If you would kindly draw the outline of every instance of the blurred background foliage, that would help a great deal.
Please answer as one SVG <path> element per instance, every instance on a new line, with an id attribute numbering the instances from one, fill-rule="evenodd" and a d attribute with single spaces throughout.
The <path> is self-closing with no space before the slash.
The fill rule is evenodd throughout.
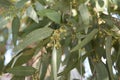
<path id="1" fill-rule="evenodd" d="M 120 22 L 120 0 L 0 0 L 0 74 L 2 75 L 6 73 L 11 73 L 12 75 L 11 80 L 25 80 L 26 77 L 29 80 L 84 80 L 81 78 L 85 78 L 87 80 L 120 80 Z M 77 79 L 78 78 L 71 79 L 71 75 L 70 72 L 75 68 L 81 77 Z M 85 76 L 86 71 L 85 70 L 86 66 L 90 67 L 91 72 L 92 74 L 88 77 Z M 4 62 L 9 59 L 5 57 L 9 54 L 12 56 L 9 56 L 10 60 L 8 64 Z M 88 58 L 88 65 L 84 65 L 84 61 Z"/>

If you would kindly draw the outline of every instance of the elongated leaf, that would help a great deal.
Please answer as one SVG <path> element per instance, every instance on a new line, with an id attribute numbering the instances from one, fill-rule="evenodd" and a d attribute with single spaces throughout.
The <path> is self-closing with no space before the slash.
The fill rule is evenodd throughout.
<path id="1" fill-rule="evenodd" d="M 41 62 L 40 71 L 40 80 L 44 80 L 45 78 L 45 74 L 46 76 L 47 69 L 50 63 L 50 59 L 51 59 L 49 55 L 45 54 L 42 56 Z"/>
<path id="2" fill-rule="evenodd" d="M 22 8 L 25 4 L 27 1 L 30 1 L 28 0 L 21 0 L 19 1 L 14 5 L 18 8 Z"/>
<path id="3" fill-rule="evenodd" d="M 80 59 L 78 53 L 78 51 L 77 51 L 75 52 L 73 53 L 75 54 L 69 54 L 65 57 L 68 59 L 65 65 L 66 65 L 66 66 L 63 71 L 58 74 L 58 76 L 64 75 L 64 76 L 69 73 L 70 73 L 71 70 L 75 68 L 79 65 L 80 65 L 79 62 L 80 64 Z"/>
<path id="4" fill-rule="evenodd" d="M 12 58 L 12 60 L 6 65 L 4 69 L 5 71 L 11 67 L 14 67 L 19 66 L 25 63 L 26 63 L 32 58 L 33 54 L 35 51 L 34 49 L 27 49 L 29 48 L 25 49 L 19 54 Z"/>
<path id="5" fill-rule="evenodd" d="M 119 46 L 118 53 L 116 61 L 116 66 L 119 73 L 120 71 L 120 43 Z"/>
<path id="6" fill-rule="evenodd" d="M 4 57 L 2 56 L 0 56 L 0 75 L 2 73 L 4 66 Z"/>
<path id="7" fill-rule="evenodd" d="M 106 57 L 108 65 L 108 67 L 110 74 L 111 80 L 114 80 L 113 74 L 112 65 L 111 52 L 111 50 L 112 46 L 111 48 L 112 44 L 111 46 L 112 40 L 112 36 L 108 36 L 106 39 L 106 45 L 105 43 L 106 51 Z"/>
<path id="8" fill-rule="evenodd" d="M 92 16 L 91 18 L 90 13 L 86 5 L 85 4 L 81 4 L 79 7 L 79 12 L 81 16 L 79 16 L 79 24 L 82 24 L 83 27 L 82 28 L 84 29 L 85 33 L 88 33 L 89 23 L 90 25 L 90 20 L 92 20 Z"/>
<path id="9" fill-rule="evenodd" d="M 13 4 L 8 0 L 0 0 L 0 6 L 3 7 L 8 8 Z"/>
<path id="10" fill-rule="evenodd" d="M 53 21 L 59 24 L 60 24 L 61 20 L 61 16 L 60 13 L 56 12 L 49 12 L 51 13 L 46 13 L 46 16 Z"/>
<path id="11" fill-rule="evenodd" d="M 60 66 L 62 53 L 62 49 L 57 49 L 57 72 L 59 70 Z"/>
<path id="12" fill-rule="evenodd" d="M 15 54 L 16 55 L 22 50 L 29 45 L 33 43 L 44 39 L 50 36 L 53 30 L 49 28 L 45 27 L 46 28 L 42 28 L 35 30 L 27 35 L 23 40 L 23 42 L 22 42 L 13 49 L 13 51 Z"/>
<path id="13" fill-rule="evenodd" d="M 88 34 L 84 40 L 72 49 L 71 52 L 75 51 L 83 47 L 88 43 L 91 41 L 98 31 L 99 30 L 95 29 L 90 33 Z"/>
<path id="14" fill-rule="evenodd" d="M 44 8 L 44 6 L 40 3 L 37 1 L 35 4 L 36 9 L 37 11 L 45 9 Z"/>
<path id="15" fill-rule="evenodd" d="M 102 6 L 103 8 L 104 2 L 103 0 L 98 0 L 98 2 L 101 8 Z"/>
<path id="16" fill-rule="evenodd" d="M 48 9 L 42 9 L 44 10 L 40 10 L 38 13 L 38 15 L 42 17 L 47 15 L 46 14 L 46 13 L 50 13 L 55 11 L 54 10 Z"/>
<path id="17" fill-rule="evenodd" d="M 105 8 L 108 8 L 108 1 L 110 0 L 96 0 L 95 2 L 97 11 L 105 11 Z"/>
<path id="18" fill-rule="evenodd" d="M 25 80 L 25 77 L 23 76 L 13 76 L 11 80 Z"/>
<path id="19" fill-rule="evenodd" d="M 79 66 L 78 64 L 76 67 L 76 68 L 80 75 L 84 75 L 85 71 L 85 67 L 83 66 L 82 59 L 78 61 Z M 80 56 L 83 57 L 85 56 Z"/>
<path id="20" fill-rule="evenodd" d="M 8 20 L 0 16 L 0 30 L 2 28 L 7 24 Z"/>
<path id="21" fill-rule="evenodd" d="M 99 62 L 95 64 L 95 67 L 97 80 L 109 80 L 109 77 L 108 72 L 105 66 L 102 62 Z"/>
<path id="22" fill-rule="evenodd" d="M 21 34 L 22 36 L 22 37 L 27 35 L 29 33 L 33 31 L 34 30 L 39 29 L 37 28 L 42 28 L 43 27 L 49 23 L 49 19 L 44 19 L 38 23 L 35 22 L 31 24 L 23 30 Z"/>
<path id="23" fill-rule="evenodd" d="M 53 10 L 49 9 L 42 9 L 44 10 L 40 10 L 38 14 L 41 16 L 46 16 L 50 19 L 56 23 L 60 24 L 61 20 L 61 14 Z"/>
<path id="24" fill-rule="evenodd" d="M 20 20 L 17 15 L 16 18 L 15 16 L 12 22 L 12 29 L 13 41 L 14 45 L 16 45 L 17 37 L 18 39 L 18 34 L 20 26 Z"/>
<path id="25" fill-rule="evenodd" d="M 27 16 L 28 16 L 33 19 L 36 23 L 39 23 L 39 20 L 37 15 L 36 12 L 32 6 L 30 6 L 27 10 L 26 12 Z"/>
<path id="26" fill-rule="evenodd" d="M 23 51 L 20 57 L 19 56 L 17 60 L 14 65 L 15 66 L 19 66 L 27 62 L 31 59 L 34 54 L 35 50 L 33 49 L 28 49 L 24 51 Z M 17 58 L 16 56 L 15 58 Z"/>
<path id="27" fill-rule="evenodd" d="M 90 18 L 90 14 L 86 5 L 82 4 L 79 6 L 79 11 L 82 18 L 83 23 L 86 25 L 90 24 L 89 23 Z"/>
<path id="28" fill-rule="evenodd" d="M 20 67 L 15 67 L 8 70 L 8 72 L 13 74 L 17 76 L 28 76 L 34 74 L 36 70 L 35 68 L 28 66 L 18 66 Z"/>
<path id="29" fill-rule="evenodd" d="M 52 66 L 53 74 L 53 78 L 54 80 L 58 80 L 57 77 L 57 51 L 55 47 L 53 48 L 52 57 Z"/>
<path id="30" fill-rule="evenodd" d="M 63 0 L 65 1 L 61 0 L 57 0 L 59 1 L 56 1 L 53 7 L 55 10 L 59 10 L 63 12 L 64 12 L 69 9 L 69 0 Z"/>
<path id="31" fill-rule="evenodd" d="M 61 76 L 67 74 L 73 69 L 77 66 L 78 60 L 75 61 L 70 64 L 72 65 L 67 65 L 64 70 L 65 71 L 63 71 L 59 73 L 58 72 L 58 76 Z"/>

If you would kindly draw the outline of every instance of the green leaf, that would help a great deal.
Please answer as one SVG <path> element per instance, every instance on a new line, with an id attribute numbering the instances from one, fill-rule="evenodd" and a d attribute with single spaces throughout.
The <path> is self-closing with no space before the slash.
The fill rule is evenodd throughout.
<path id="1" fill-rule="evenodd" d="M 61 20 L 61 14 L 53 10 L 49 9 L 42 9 L 44 10 L 40 10 L 38 13 L 38 15 L 42 16 L 46 16 L 50 19 L 56 23 L 60 24 Z"/>
<path id="2" fill-rule="evenodd" d="M 45 0 L 38 0 L 41 4 L 45 4 Z"/>
<path id="3" fill-rule="evenodd" d="M 21 0 L 19 1 L 14 5 L 18 8 L 22 8 L 25 4 L 27 1 L 30 1 L 28 0 Z"/>
<path id="4" fill-rule="evenodd" d="M 81 29 L 83 28 L 86 34 L 88 31 L 89 26 L 91 19 L 92 21 L 92 18 L 87 6 L 85 4 L 81 4 L 79 7 L 79 14 L 80 12 L 79 19 L 79 25 L 80 23 L 82 27 L 83 26 Z"/>
<path id="5" fill-rule="evenodd" d="M 3 7 L 8 8 L 13 5 L 9 0 L 0 0 L 0 6 Z"/>
<path id="6" fill-rule="evenodd" d="M 101 8 L 102 7 L 104 6 L 104 1 L 102 0 L 98 0 L 98 2 Z"/>
<path id="7" fill-rule="evenodd" d="M 36 23 L 39 23 L 39 20 L 36 12 L 32 6 L 28 7 L 28 9 L 26 11 L 27 16 L 28 16 L 33 19 Z"/>
<path id="8" fill-rule="evenodd" d="M 13 18 L 12 25 L 12 29 L 13 41 L 14 45 L 16 45 L 17 37 L 18 39 L 18 34 L 20 26 L 20 18 L 19 20 L 18 16 L 17 16 Z"/>
<path id="9" fill-rule="evenodd" d="M 43 27 L 49 23 L 49 19 L 45 19 L 47 18 L 44 19 L 38 23 L 34 22 L 27 26 L 21 33 L 22 37 L 26 36 L 26 35 L 34 30 L 38 29 Z"/>
<path id="10" fill-rule="evenodd" d="M 19 66 L 23 64 L 28 62 L 32 57 L 35 51 L 34 49 L 28 48 L 26 50 L 25 48 L 22 52 L 21 50 L 21 53 L 13 57 L 11 61 L 6 65 L 4 69 L 5 71 L 11 67 L 15 66 L 13 67 Z"/>
<path id="11" fill-rule="evenodd" d="M 45 9 L 44 8 L 44 6 L 40 3 L 38 1 L 35 3 L 35 7 L 37 11 Z"/>
<path id="12" fill-rule="evenodd" d="M 97 80 L 109 80 L 109 77 L 108 72 L 105 66 L 102 62 L 99 62 L 95 64 L 95 67 Z"/>
<path id="13" fill-rule="evenodd" d="M 46 13 L 50 13 L 55 11 L 54 10 L 48 9 L 42 9 L 44 10 L 40 10 L 38 13 L 38 15 L 42 17 L 47 15 L 46 14 Z"/>
<path id="14" fill-rule="evenodd" d="M 16 55 L 22 50 L 28 46 L 29 45 L 33 43 L 44 39 L 50 36 L 53 30 L 49 28 L 45 27 L 43 28 L 41 28 L 33 31 L 26 36 L 23 40 L 23 42 L 22 42 L 13 49 L 13 51 L 15 54 Z"/>
<path id="15" fill-rule="evenodd" d="M 64 12 L 69 9 L 70 3 L 69 5 L 69 0 L 59 0 L 57 1 L 56 1 L 53 7 L 54 10 L 61 10 L 59 11 Z"/>
<path id="16" fill-rule="evenodd" d="M 59 24 L 60 24 L 61 20 L 61 14 L 57 12 L 49 12 L 51 13 L 46 13 L 46 16 L 53 21 Z"/>
<path id="17" fill-rule="evenodd" d="M 117 57 L 116 62 L 116 67 L 120 75 L 120 43 L 119 46 Z"/>
<path id="18" fill-rule="evenodd" d="M 25 80 L 25 77 L 23 76 L 13 76 L 11 80 Z"/>
<path id="19" fill-rule="evenodd" d="M 79 73 L 79 74 L 84 76 L 85 72 L 85 68 L 83 64 L 84 59 L 82 58 L 85 56 L 80 55 L 80 60 L 78 62 L 78 66 L 77 64 L 76 68 Z M 80 52 L 79 54 L 81 54 Z"/>
<path id="20" fill-rule="evenodd" d="M 104 57 L 105 59 L 105 54 L 104 43 L 105 39 L 103 38 L 100 37 L 102 36 L 97 36 L 95 40 L 94 38 L 94 44 L 95 54 L 96 52 L 99 56 L 100 57 Z"/>
<path id="21" fill-rule="evenodd" d="M 83 47 L 88 43 L 91 41 L 98 31 L 97 29 L 94 29 L 92 32 L 87 35 L 85 39 L 80 42 L 82 43 L 80 43 L 74 47 L 71 51 L 72 52 L 77 50 Z"/>
<path id="22" fill-rule="evenodd" d="M 0 56 L 0 75 L 2 73 L 4 66 L 4 57 L 2 56 Z"/>
<path id="23" fill-rule="evenodd" d="M 86 5 L 82 4 L 79 6 L 79 11 L 82 18 L 83 23 L 86 25 L 88 25 L 90 21 L 90 14 Z"/>
<path id="24" fill-rule="evenodd" d="M 59 70 L 60 66 L 62 53 L 62 49 L 58 48 L 60 49 L 57 49 L 57 72 Z"/>
<path id="25" fill-rule="evenodd" d="M 70 54 L 68 53 L 65 59 L 67 59 L 67 62 L 65 64 L 66 66 L 63 71 L 58 74 L 58 76 L 63 76 L 64 74 L 64 76 L 69 73 L 70 73 L 71 70 L 75 68 L 79 65 L 80 65 L 80 60 L 78 51 L 76 51 L 72 54 Z"/>
<path id="26" fill-rule="evenodd" d="M 112 36 L 107 36 L 105 45 L 106 49 L 106 57 L 108 65 L 108 67 L 110 74 L 111 80 L 114 80 L 113 70 L 112 69 L 112 64 L 111 53 L 112 43 L 111 45 L 112 41 Z"/>
<path id="27" fill-rule="evenodd" d="M 75 61 L 67 65 L 63 71 L 59 73 L 58 72 L 58 76 L 66 75 L 67 74 L 73 69 L 77 66 L 78 60 L 75 60 Z"/>
<path id="28" fill-rule="evenodd" d="M 35 73 L 36 71 L 36 69 L 32 67 L 28 66 L 21 66 L 17 67 L 14 67 L 8 70 L 8 72 L 14 74 L 16 76 L 29 76 Z"/>
<path id="29" fill-rule="evenodd" d="M 19 66 L 23 64 L 28 62 L 33 56 L 35 51 L 34 49 L 28 49 L 22 52 L 21 53 L 20 58 L 19 56 L 16 62 L 15 62 L 14 66 Z M 16 56 L 15 58 L 17 58 Z"/>
<path id="30" fill-rule="evenodd" d="M 4 18 L 0 16 L 0 30 L 2 28 L 8 23 L 8 19 Z"/>
<path id="31" fill-rule="evenodd" d="M 106 7 L 107 10 L 108 8 L 108 4 L 109 0 L 95 0 L 95 6 L 97 10 L 97 11 L 101 11 L 104 12 Z"/>
<path id="32" fill-rule="evenodd" d="M 50 63 L 50 59 L 51 59 L 49 55 L 47 54 L 43 54 L 41 61 L 40 72 L 40 80 L 44 80 L 45 78 L 46 73 L 49 65 Z"/>
<path id="33" fill-rule="evenodd" d="M 52 68 L 53 78 L 54 80 L 58 80 L 57 77 L 57 51 L 55 47 L 54 46 L 52 53 Z"/>

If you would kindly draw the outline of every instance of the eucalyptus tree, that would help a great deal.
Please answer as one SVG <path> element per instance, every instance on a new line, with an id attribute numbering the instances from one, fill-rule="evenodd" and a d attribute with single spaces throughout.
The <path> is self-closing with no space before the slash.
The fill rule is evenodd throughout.
<path id="1" fill-rule="evenodd" d="M 0 73 L 2 74 L 9 73 L 13 74 L 12 80 L 24 80 L 26 76 L 31 76 L 30 79 L 41 80 L 70 80 L 70 71 L 75 68 L 82 77 L 85 73 L 85 66 L 83 63 L 86 58 L 88 58 L 88 60 L 92 74 L 89 80 L 118 80 L 120 77 L 120 21 L 119 17 L 120 13 L 120 0 L 0 0 Z M 12 58 L 10 62 L 6 65 L 4 65 L 5 58 L 5 53 L 8 49 L 8 44 L 14 47 L 12 51 Z M 12 35 L 12 42 L 9 41 L 10 35 Z M 61 66 L 65 66 L 63 70 L 59 70 Z M 113 67 L 116 72 L 114 75 L 113 71 Z M 65 56 L 64 60 L 61 56 Z M 101 60 L 105 59 L 106 61 Z"/>

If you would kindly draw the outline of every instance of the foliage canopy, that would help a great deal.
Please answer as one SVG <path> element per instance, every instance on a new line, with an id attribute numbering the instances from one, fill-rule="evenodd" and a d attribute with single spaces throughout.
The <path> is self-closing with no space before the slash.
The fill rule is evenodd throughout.
<path id="1" fill-rule="evenodd" d="M 24 80 L 26 76 L 32 75 L 32 79 L 41 80 L 70 80 L 70 71 L 75 68 L 78 70 L 79 74 L 83 76 L 85 72 L 85 67 L 83 63 L 87 57 L 92 74 L 89 80 L 118 80 L 120 77 L 120 20 L 120 0 L 0 0 L 0 74 L 8 73 L 6 72 L 13 74 L 12 80 Z M 8 46 L 14 47 L 12 53 L 12 58 L 10 62 L 5 66 L 4 64 L 6 51 L 9 49 Z M 61 65 L 66 67 L 62 71 L 58 71 Z M 65 59 L 61 61 L 62 55 L 65 55 Z M 12 41 L 8 39 L 12 33 Z M 115 75 L 113 72 L 113 67 L 117 73 Z M 107 60 L 103 62 L 102 58 Z"/>

